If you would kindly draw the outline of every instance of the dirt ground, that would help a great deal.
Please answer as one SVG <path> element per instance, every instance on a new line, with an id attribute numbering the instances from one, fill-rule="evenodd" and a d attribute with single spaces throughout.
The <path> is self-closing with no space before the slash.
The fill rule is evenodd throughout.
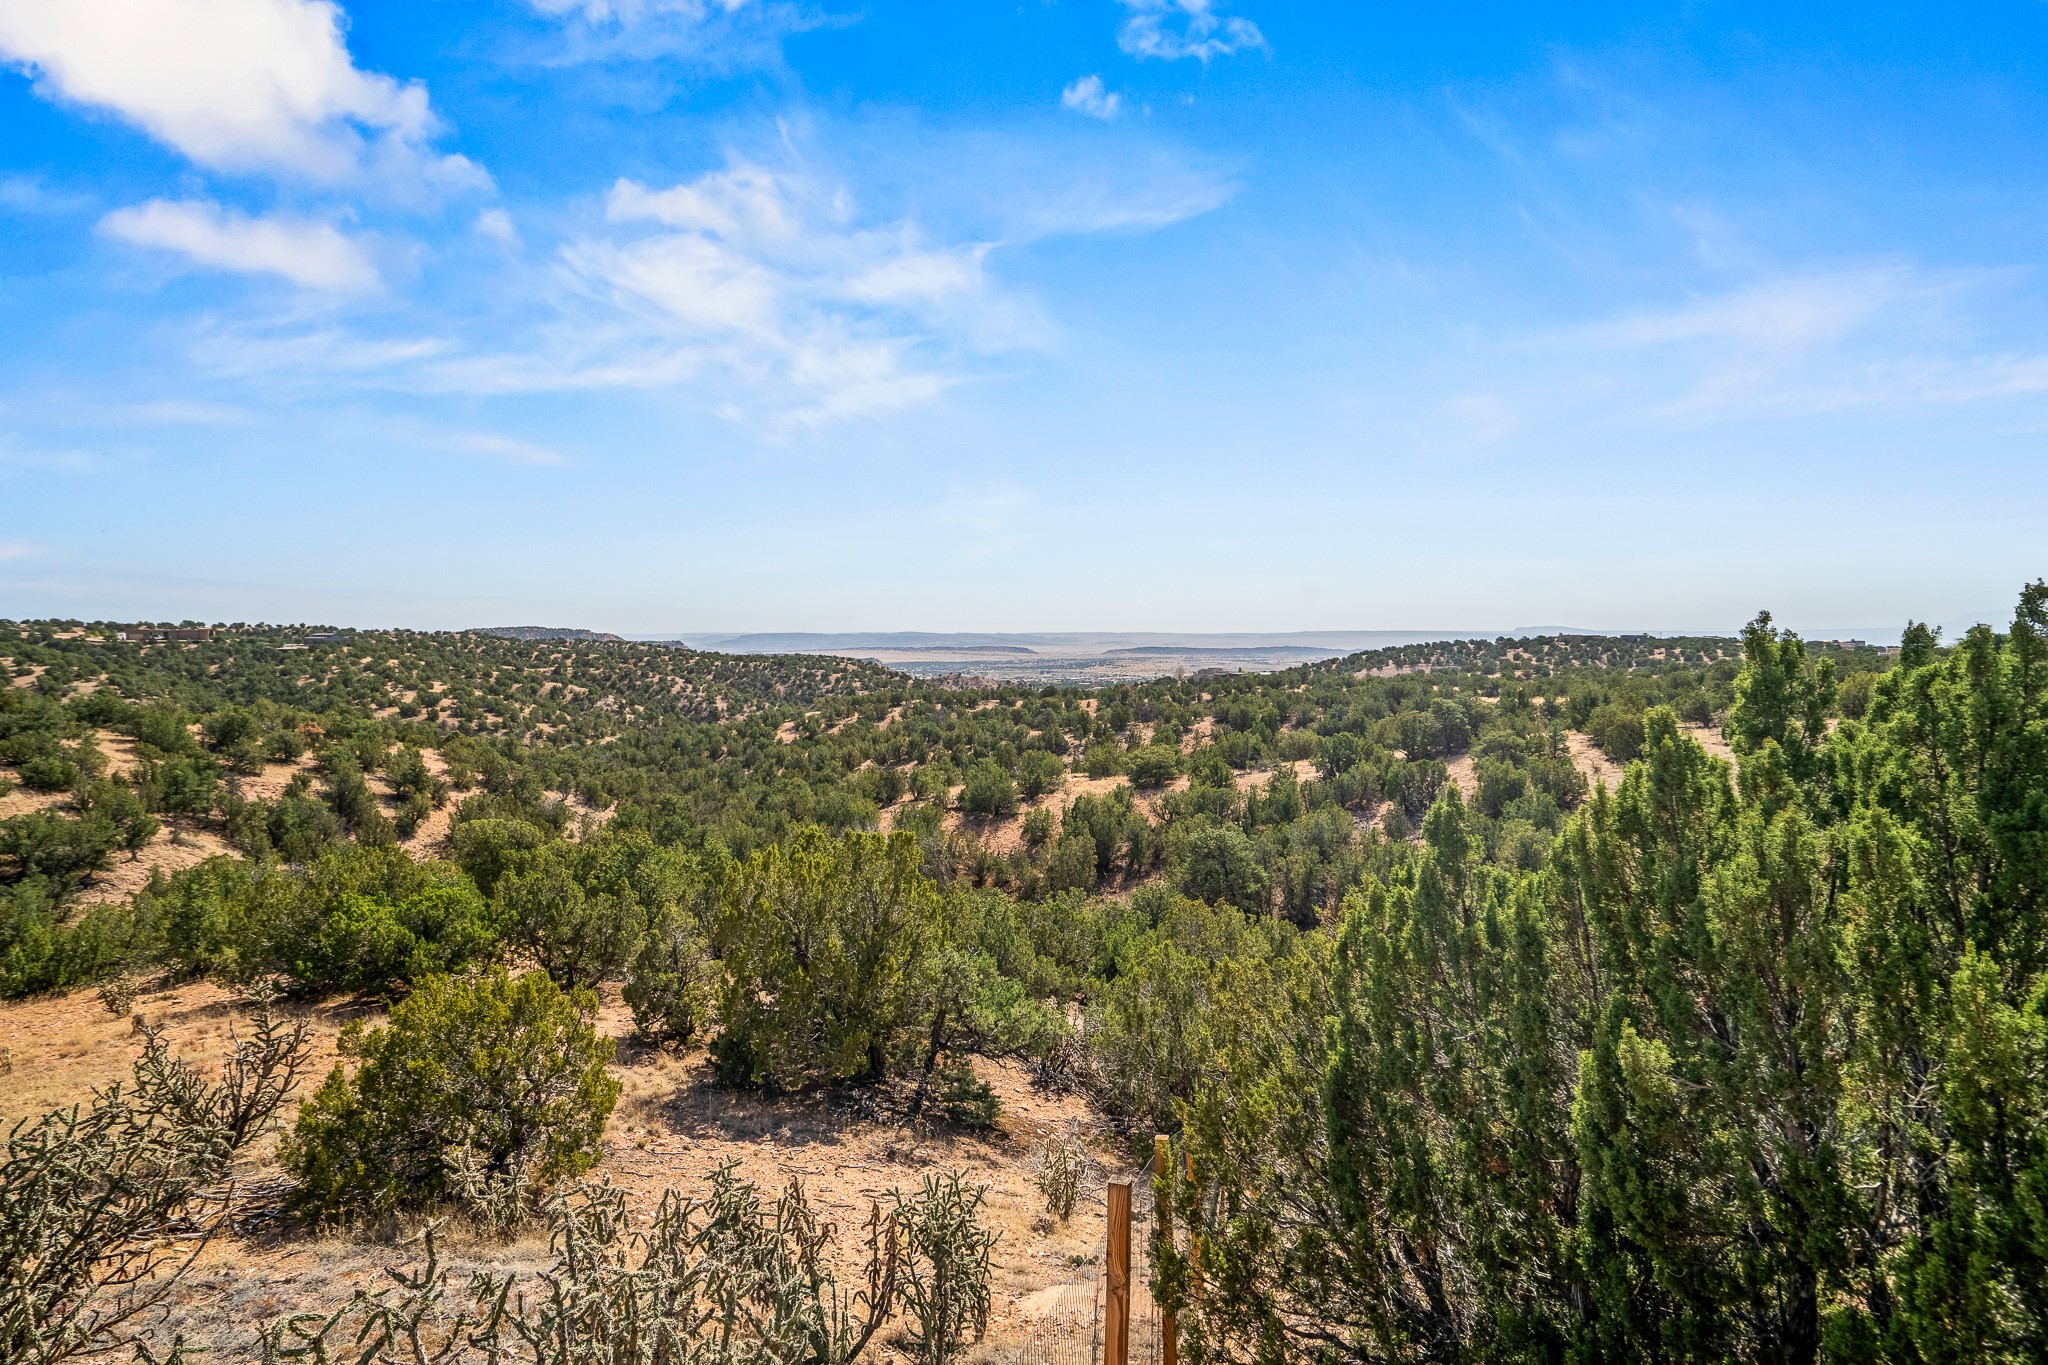
<path id="1" fill-rule="evenodd" d="M 1572 730 L 1567 736 L 1570 756 L 1590 785 L 1605 785 L 1617 791 L 1627 765 L 1613 761 L 1585 734 Z M 1709 755 L 1734 765 L 1735 759 L 1719 727 L 1682 722 L 1681 730 L 1701 745 Z M 1457 778 L 1457 767 L 1453 764 L 1453 779 Z M 1468 794 L 1475 789 L 1467 786 Z"/>
<path id="2" fill-rule="evenodd" d="M 666 1188 L 701 1192 L 711 1171 L 730 1160 L 770 1198 L 798 1178 L 822 1220 L 841 1229 L 839 1253 L 849 1260 L 870 1201 L 917 1188 L 925 1173 L 958 1170 L 988 1189 L 983 1218 L 1001 1234 L 993 1253 L 994 1319 L 981 1356 L 1004 1359 L 1024 1340 L 1086 1332 L 1096 1305 L 1104 1242 L 1103 1192 L 1108 1179 L 1134 1179 L 1143 1195 L 1146 1179 L 1079 1096 L 1037 1089 L 1021 1066 L 981 1059 L 975 1065 L 1004 1102 L 999 1126 L 979 1135 L 939 1123 L 908 1124 L 886 1115 L 900 1111 L 900 1094 L 863 1107 L 853 1091 L 774 1098 L 716 1088 L 703 1053 L 650 1047 L 632 1039 L 629 1014 L 608 991 L 598 1027 L 619 1042 L 615 1071 L 623 1085 L 596 1174 L 622 1188 L 636 1211 L 650 1213 Z M 401 1244 L 417 1225 L 344 1236 L 311 1234 L 271 1217 L 215 1240 L 179 1287 L 160 1333 L 180 1332 L 229 1360 L 255 1356 L 255 1324 L 324 1305 L 331 1308 L 412 1254 Z M 93 990 L 0 1006 L 0 1045 L 12 1069 L 0 1083 L 0 1124 L 88 1100 L 93 1089 L 126 1077 L 140 1043 L 128 1018 L 110 1015 Z M 237 1002 L 227 988 L 202 982 L 145 987 L 133 1004 L 188 1059 L 210 1068 L 224 1053 Z M 1065 1225 L 1047 1218 L 1033 1180 L 1040 1145 L 1056 1131 L 1081 1134 L 1092 1155 L 1081 1204 Z M 546 1259 L 540 1235 L 488 1245 L 451 1222 L 444 1243 L 460 1284 L 471 1267 L 534 1269 Z M 317 1085 L 336 1061 L 335 1039 L 349 1019 L 382 1016 L 367 1002 L 337 1002 L 310 1011 L 317 1048 L 301 1097 Z M 237 1179 L 257 1190 L 278 1177 L 271 1138 L 248 1157 Z"/>

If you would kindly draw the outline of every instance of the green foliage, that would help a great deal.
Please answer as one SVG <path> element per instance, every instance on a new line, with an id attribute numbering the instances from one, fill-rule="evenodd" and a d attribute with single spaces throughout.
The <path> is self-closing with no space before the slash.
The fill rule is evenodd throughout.
<path id="1" fill-rule="evenodd" d="M 1639 699 L 1632 693 L 1626 693 L 1601 704 L 1593 710 L 1585 725 L 1586 732 L 1608 756 L 1618 762 L 1630 762 L 1642 756 L 1645 740 L 1644 710 Z"/>
<path id="2" fill-rule="evenodd" d="M 960 796 L 960 807 L 970 814 L 988 817 L 1002 817 L 1014 814 L 1018 804 L 1017 787 L 1009 773 L 993 760 L 983 758 L 968 769 Z"/>
<path id="3" fill-rule="evenodd" d="M 540 972 L 511 977 L 500 967 L 472 977 L 430 977 L 392 1011 L 388 1025 L 365 1032 L 358 1023 L 345 1035 L 345 1052 L 359 1061 L 353 1074 L 339 1064 L 304 1107 L 279 1159 L 298 1183 L 290 1199 L 295 1211 L 316 1218 L 369 1217 L 395 1208 L 429 1206 L 449 1196 L 450 1164 L 465 1150 L 492 1177 L 511 1180 L 535 1195 L 595 1163 L 604 1126 L 620 1090 L 607 1071 L 613 1045 L 594 1033 L 595 998 L 583 992 L 565 994 Z"/>
<path id="4" fill-rule="evenodd" d="M 1017 783 L 1022 796 L 1028 799 L 1034 799 L 1059 790 L 1064 783 L 1066 772 L 1065 766 L 1057 755 L 1042 749 L 1030 749 L 1021 754 L 1017 767 Z"/>
<path id="5" fill-rule="evenodd" d="M 939 1065 L 934 1076 L 933 1096 L 937 1110 L 946 1120 L 969 1130 L 982 1131 L 994 1128 L 1002 1113 L 1001 1101 L 992 1087 L 977 1075 L 971 1059 L 965 1056 L 955 1055 Z"/>
<path id="6" fill-rule="evenodd" d="M 644 918 L 629 891 L 586 890 L 575 865 L 577 850 L 567 844 L 550 843 L 519 861 L 518 870 L 508 872 L 498 881 L 495 899 L 510 938 L 564 989 L 588 989 L 620 973 L 632 956 Z"/>
<path id="7" fill-rule="evenodd" d="M 1134 785 L 1142 789 L 1159 788 L 1172 781 L 1181 771 L 1181 753 L 1176 745 L 1154 744 L 1136 749 L 1127 755 L 1125 767 Z"/>
<path id="8" fill-rule="evenodd" d="M 1172 898 L 1165 904 L 1155 933 L 1134 935 L 1116 952 L 1110 977 L 1088 1009 L 1086 1037 L 1097 1090 L 1107 1106 L 1148 1126 L 1142 1131 L 1166 1131 L 1178 1126 L 1177 1107 L 1193 1099 L 1214 1075 L 1222 1030 L 1229 1028 L 1221 1001 L 1258 989 L 1251 983 L 1271 979 L 1276 957 L 1290 954 L 1296 946 L 1289 932 L 1267 922 L 1251 922 L 1234 909 L 1213 909 L 1198 902 Z"/>
<path id="9" fill-rule="evenodd" d="M 1083 756 L 1083 766 L 1087 776 L 1094 778 L 1114 776 L 1124 771 L 1125 753 L 1113 739 L 1099 739 L 1088 743 Z"/>
<path id="10" fill-rule="evenodd" d="M 71 819 L 53 811 L 33 811 L 0 821 L 0 859 L 5 859 L 13 880 L 40 878 L 67 885 L 111 866 L 111 851 L 121 843 L 121 831 L 104 814 Z"/>
<path id="11" fill-rule="evenodd" d="M 707 1022 L 712 974 L 707 947 L 693 917 L 672 907 L 660 911 L 642 938 L 628 970 L 623 992 L 639 1032 L 650 1039 L 680 1043 L 689 1041 Z"/>
<path id="12" fill-rule="evenodd" d="M 1183 1120 L 1195 1177 L 1178 1168 L 1164 1190 L 1199 1237 L 1200 1259 L 1163 1249 L 1158 1292 L 1180 1311 L 1190 1360 L 1370 1359 L 2035 1360 L 2048 1350 L 2048 1271 L 2039 1212 L 2048 1183 L 2048 954 L 2039 888 L 2048 838 L 2048 587 L 2033 585 L 2005 637 L 1981 628 L 1945 653 L 1925 631 L 1834 732 L 1826 717 L 1841 695 L 1828 665 L 1759 617 L 1726 695 L 1739 774 L 1703 751 L 1666 706 L 1572 688 L 1587 725 L 1607 706 L 1639 715 L 1641 760 L 1568 819 L 1538 874 L 1486 854 L 1538 789 L 1488 784 L 1490 763 L 1513 761 L 1480 726 L 1481 807 L 1469 810 L 1448 787 L 1426 814 L 1422 847 L 1380 845 L 1346 907 L 1333 961 L 1299 953 L 1271 960 L 1256 992 L 1236 993 L 1225 971 L 1158 946 L 1118 967 L 1094 1049 L 1110 1095 L 1151 1096 L 1148 1118 Z M 1155 1084 L 1199 1068 L 1202 1084 Z"/>
<path id="13" fill-rule="evenodd" d="M 1203 824 L 1186 833 L 1178 854 L 1178 885 L 1184 894 L 1216 904 L 1233 905 L 1246 910 L 1263 909 L 1267 899 L 1267 874 L 1250 839 L 1234 825 Z"/>
<path id="14" fill-rule="evenodd" d="M 711 1047 L 720 1076 L 729 1083 L 794 1087 L 812 1080 L 881 1076 L 900 1050 L 922 994 L 940 923 L 937 889 L 922 875 L 920 850 L 913 836 L 852 833 L 836 839 L 808 830 L 784 846 L 770 847 L 728 872 L 718 893 L 714 935 L 726 976 L 719 993 L 720 1035 Z"/>

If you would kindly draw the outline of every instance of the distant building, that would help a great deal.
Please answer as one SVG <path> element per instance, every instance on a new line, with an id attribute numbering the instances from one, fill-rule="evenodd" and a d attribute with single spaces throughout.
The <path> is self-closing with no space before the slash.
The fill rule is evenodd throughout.
<path id="1" fill-rule="evenodd" d="M 350 637 L 346 632 L 335 631 L 333 632 L 321 632 L 308 634 L 303 637 L 303 643 L 308 646 L 343 643 Z"/>
<path id="2" fill-rule="evenodd" d="M 116 627 L 112 631 L 114 640 L 135 643 L 184 642 L 212 641 L 216 632 L 210 627 L 183 627 L 159 626 L 143 623 Z"/>

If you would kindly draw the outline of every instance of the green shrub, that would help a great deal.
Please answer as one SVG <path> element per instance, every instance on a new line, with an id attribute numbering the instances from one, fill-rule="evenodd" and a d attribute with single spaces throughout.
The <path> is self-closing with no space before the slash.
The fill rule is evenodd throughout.
<path id="1" fill-rule="evenodd" d="M 475 882 L 485 896 L 494 895 L 500 878 L 520 861 L 520 855 L 538 849 L 548 841 L 548 831 L 526 820 L 484 817 L 457 820 L 449 835 L 449 855 Z"/>
<path id="2" fill-rule="evenodd" d="M 660 913 L 646 932 L 628 970 L 623 995 L 632 1012 L 637 1030 L 648 1038 L 679 1043 L 689 1041 L 705 1022 L 709 1001 L 707 948 L 694 920 L 685 913 L 671 907 Z"/>
<path id="3" fill-rule="evenodd" d="M 59 755 L 49 754 L 31 758 L 21 763 L 19 770 L 22 781 L 29 789 L 47 792 L 68 791 L 75 787 L 82 777 L 82 770 L 75 761 Z"/>
<path id="4" fill-rule="evenodd" d="M 34 811 L 0 821 L 0 859 L 12 860 L 14 878 L 46 878 L 61 885 L 109 867 L 111 851 L 120 843 L 120 833 L 108 818 L 95 814 L 73 819 L 54 811 Z"/>
<path id="5" fill-rule="evenodd" d="M 620 974 L 633 952 L 643 917 L 625 886 L 616 894 L 602 890 L 586 892 L 573 865 L 576 850 L 568 844 L 553 843 L 525 859 L 523 869 L 503 875 L 496 890 L 500 913 L 512 939 L 564 989 L 590 988 Z"/>
<path id="6" fill-rule="evenodd" d="M 1088 777 L 1097 778 L 1118 775 L 1124 770 L 1124 751 L 1112 740 L 1097 740 L 1088 744 L 1083 756 L 1083 767 Z"/>
<path id="7" fill-rule="evenodd" d="M 1066 773 L 1064 764 L 1057 755 L 1042 749 L 1032 749 L 1025 752 L 1020 758 L 1017 769 L 1017 780 L 1022 796 L 1031 799 L 1056 791 L 1063 785 Z"/>
<path id="8" fill-rule="evenodd" d="M 1015 813 L 1018 803 L 1017 787 L 1009 774 L 993 760 L 983 759 L 974 763 L 968 770 L 960 797 L 961 807 L 970 814 L 995 817 L 1007 816 Z"/>
<path id="9" fill-rule="evenodd" d="M 532 1195 L 589 1169 L 600 1156 L 599 1141 L 621 1086 L 606 1070 L 614 1048 L 592 1028 L 597 1000 L 586 992 L 563 993 L 541 972 L 512 977 L 501 967 L 475 977 L 432 977 L 393 1010 L 388 1025 L 365 1032 L 358 1022 L 344 1034 L 344 1053 L 359 1059 L 353 1076 L 340 1063 L 305 1106 L 279 1160 L 298 1183 L 289 1200 L 296 1212 L 319 1218 L 370 1216 L 397 1208 L 433 1205 L 448 1196 L 450 1166 L 461 1161 L 495 1179 L 519 1181 Z"/>
<path id="10" fill-rule="evenodd" d="M 1126 768 L 1134 784 L 1140 788 L 1159 788 L 1172 781 L 1180 773 L 1182 755 L 1176 746 L 1154 744 L 1142 747 L 1130 753 L 1126 759 Z"/>
<path id="11" fill-rule="evenodd" d="M 1836 688 L 1836 706 L 1840 715 L 1846 719 L 1861 720 L 1868 711 L 1877 675 L 1868 671 L 1852 673 L 1843 678 Z"/>
<path id="12" fill-rule="evenodd" d="M 382 992 L 435 975 L 458 971 L 495 954 L 498 947 L 489 908 L 474 888 L 463 881 L 425 889 L 396 904 L 370 895 L 348 893 L 327 913 L 306 953 L 291 959 L 291 974 L 301 987 L 311 991 L 341 990 Z"/>
<path id="13" fill-rule="evenodd" d="M 1588 719 L 1586 732 L 1608 757 L 1618 762 L 1629 762 L 1642 756 L 1645 736 L 1644 711 L 1639 707 L 1632 707 L 1621 701 L 1608 701 L 1595 708 Z"/>
<path id="14" fill-rule="evenodd" d="M 914 836 L 854 833 L 836 839 L 810 828 L 783 846 L 771 846 L 731 871 L 720 889 L 715 935 L 726 975 L 719 994 L 720 1035 L 711 1047 L 719 1074 L 726 1083 L 791 1087 L 814 1079 L 879 1078 L 901 1047 L 924 989 L 925 969 L 940 925 L 937 889 L 922 875 L 920 846 Z"/>
<path id="15" fill-rule="evenodd" d="M 1002 1105 L 993 1088 L 976 1073 L 971 1057 L 956 1054 L 939 1065 L 934 1078 L 933 1095 L 938 1112 L 949 1121 L 967 1129 L 978 1131 L 993 1129 L 1002 1114 Z"/>
<path id="16" fill-rule="evenodd" d="M 1177 881 L 1184 894 L 1211 903 L 1233 905 L 1249 911 L 1265 908 L 1269 880 L 1253 843 L 1236 825 L 1208 825 L 1197 827 L 1187 835 L 1181 849 Z"/>

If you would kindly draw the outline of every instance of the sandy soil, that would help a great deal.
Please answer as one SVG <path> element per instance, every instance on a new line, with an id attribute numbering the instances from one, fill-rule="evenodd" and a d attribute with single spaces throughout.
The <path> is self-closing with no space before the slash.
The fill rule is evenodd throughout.
<path id="1" fill-rule="evenodd" d="M 1618 790 L 1625 765 L 1615 763 L 1584 733 L 1571 731 L 1566 733 L 1570 757 L 1587 781 L 1590 787 L 1603 785 Z"/>
<path id="2" fill-rule="evenodd" d="M 1567 736 L 1571 758 L 1591 785 L 1605 785 L 1617 790 L 1626 765 L 1615 763 L 1584 734 L 1572 730 Z M 1734 766 L 1735 758 L 1719 727 L 1681 723 L 1682 730 L 1701 745 L 1709 755 L 1723 760 Z"/>
<path id="3" fill-rule="evenodd" d="M 114 852 L 109 870 L 98 873 L 77 893 L 76 904 L 85 906 L 128 899 L 148 883 L 153 870 L 160 869 L 168 876 L 218 855 L 239 856 L 220 834 L 209 828 L 164 820 L 155 837 L 132 859 L 123 851 Z"/>
<path id="4" fill-rule="evenodd" d="M 1094 1308 L 1103 1245 L 1102 1190 L 1106 1180 L 1137 1178 L 1141 1203 L 1148 1187 L 1081 1098 L 1035 1089 L 1021 1066 L 979 1060 L 976 1067 L 1004 1100 L 999 1127 L 983 1135 L 899 1117 L 904 1090 L 882 1091 L 875 1106 L 859 1106 L 859 1094 L 822 1092 L 776 1099 L 715 1088 L 703 1052 L 652 1048 L 631 1039 L 630 1017 L 610 990 L 598 1026 L 620 1043 L 616 1072 L 624 1085 L 596 1174 L 623 1188 L 636 1210 L 650 1211 L 664 1189 L 702 1190 L 711 1171 L 731 1160 L 769 1196 L 798 1178 L 816 1210 L 846 1234 L 838 1253 L 851 1258 L 855 1230 L 872 1200 L 916 1187 L 927 1172 L 960 1170 L 989 1189 L 983 1216 L 1002 1235 L 993 1253 L 996 1308 L 990 1347 L 1048 1333 L 1061 1320 L 1083 1332 Z M 348 1236 L 318 1236 L 261 1218 L 211 1245 L 180 1290 L 168 1325 L 233 1359 L 252 1355 L 254 1322 L 340 1300 L 404 1256 L 390 1228 Z M 139 1047 L 129 1020 L 110 1015 L 91 990 L 0 1006 L 0 1040 L 13 1066 L 0 1095 L 0 1121 L 88 1100 L 91 1091 L 126 1076 Z M 138 993 L 134 1009 L 163 1030 L 176 1051 L 204 1067 L 218 1064 L 236 1011 L 233 993 L 212 983 L 155 984 Z M 1076 1216 L 1063 1226 L 1046 1217 L 1032 1180 L 1038 1148 L 1054 1132 L 1076 1132 L 1090 1142 L 1091 1167 Z M 310 1011 L 317 1049 L 302 1096 L 335 1064 L 338 1030 L 352 1017 L 378 1018 L 379 1010 L 363 1002 L 337 1002 Z M 508 1245 L 482 1246 L 457 1227 L 447 1237 L 456 1267 L 538 1265 L 546 1249 L 533 1235 Z M 254 1189 L 278 1177 L 272 1140 L 254 1149 L 238 1177 Z"/>
<path id="5" fill-rule="evenodd" d="M 1476 758 L 1468 751 L 1446 761 L 1447 780 L 1459 787 L 1461 796 L 1468 806 L 1476 800 L 1479 791 L 1476 775 Z"/>
<path id="6" fill-rule="evenodd" d="M 1271 769 L 1256 770 L 1237 775 L 1236 783 L 1240 790 L 1248 792 L 1263 792 L 1283 766 L 1291 770 L 1297 783 L 1304 784 L 1317 778 L 1315 763 L 1307 759 L 1298 759 L 1285 762 Z"/>

